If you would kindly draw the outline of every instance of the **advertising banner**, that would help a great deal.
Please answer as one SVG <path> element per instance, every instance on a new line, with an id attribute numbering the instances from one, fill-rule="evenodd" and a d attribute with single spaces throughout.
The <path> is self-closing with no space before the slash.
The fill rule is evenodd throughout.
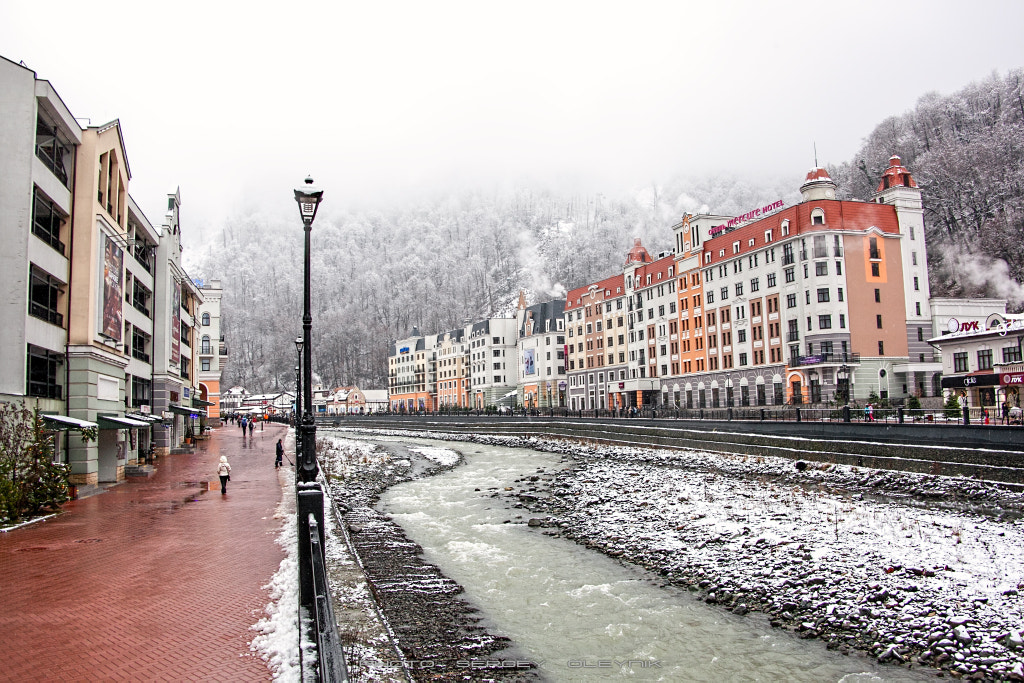
<path id="1" fill-rule="evenodd" d="M 171 349 L 171 355 L 170 362 L 172 366 L 177 366 L 180 362 L 181 321 L 180 316 L 181 299 L 180 284 L 176 283 L 171 288 L 172 294 L 170 323 Z"/>
<path id="2" fill-rule="evenodd" d="M 535 369 L 535 349 L 524 349 L 524 375 L 532 375 L 536 374 Z"/>
<path id="3" fill-rule="evenodd" d="M 103 299 L 101 329 L 101 334 L 117 341 L 121 341 L 123 330 L 123 251 L 108 236 L 104 235 L 103 270 Z"/>

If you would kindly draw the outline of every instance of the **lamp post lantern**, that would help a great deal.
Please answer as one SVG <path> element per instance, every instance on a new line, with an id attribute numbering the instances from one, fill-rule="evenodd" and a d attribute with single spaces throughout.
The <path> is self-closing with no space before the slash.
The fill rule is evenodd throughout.
<path id="1" fill-rule="evenodd" d="M 312 338 L 310 249 L 312 224 L 323 196 L 323 191 L 315 188 L 311 177 L 306 177 L 305 186 L 294 190 L 295 199 L 298 204 L 304 227 L 304 273 L 302 359 L 303 405 L 302 422 L 298 432 L 301 438 L 302 454 L 297 479 L 301 482 L 312 482 L 316 480 L 318 469 L 315 453 L 315 438 L 316 430 L 314 417 L 312 411 Z"/>
<path id="2" fill-rule="evenodd" d="M 837 378 L 843 402 L 845 404 L 849 402 L 849 377 L 850 375 L 849 368 L 845 363 L 837 370 Z"/>

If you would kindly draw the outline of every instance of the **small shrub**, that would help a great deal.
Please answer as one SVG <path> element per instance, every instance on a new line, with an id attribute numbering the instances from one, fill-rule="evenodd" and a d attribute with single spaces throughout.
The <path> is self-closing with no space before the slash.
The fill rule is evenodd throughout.
<path id="1" fill-rule="evenodd" d="M 53 462 L 53 437 L 45 432 L 41 415 L 37 409 L 30 410 L 24 404 L 0 403 L 0 516 L 6 521 L 15 522 L 25 517 L 35 516 L 44 509 L 57 509 L 69 499 L 69 471 L 66 465 Z"/>

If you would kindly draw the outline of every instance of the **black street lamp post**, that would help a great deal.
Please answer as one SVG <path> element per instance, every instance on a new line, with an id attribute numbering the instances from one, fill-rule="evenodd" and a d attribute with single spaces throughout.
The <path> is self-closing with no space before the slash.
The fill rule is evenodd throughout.
<path id="1" fill-rule="evenodd" d="M 303 354 L 303 406 L 302 421 L 298 431 L 301 438 L 302 454 L 297 479 L 301 482 L 312 482 L 316 480 L 318 469 L 315 452 L 316 427 L 313 413 L 312 388 L 311 285 L 310 258 L 311 228 L 324 192 L 313 187 L 313 178 L 307 177 L 305 186 L 294 190 L 294 195 L 299 207 L 304 227 L 304 267 Z"/>
<path id="2" fill-rule="evenodd" d="M 295 408 L 293 418 L 295 430 L 295 448 L 297 461 L 301 450 L 301 438 L 300 431 L 302 412 L 302 355 L 303 339 L 301 337 L 295 339 L 295 345 L 297 353 L 298 364 L 295 368 L 296 376 L 296 391 Z"/>

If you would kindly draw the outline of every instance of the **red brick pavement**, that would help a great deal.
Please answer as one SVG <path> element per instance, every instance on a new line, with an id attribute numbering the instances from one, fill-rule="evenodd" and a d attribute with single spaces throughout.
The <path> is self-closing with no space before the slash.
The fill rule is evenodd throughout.
<path id="1" fill-rule="evenodd" d="M 243 440 L 239 427 L 223 426 L 198 446 L 195 453 L 160 457 L 155 476 L 120 484 L 98 495 L 66 504 L 63 513 L 49 520 L 0 534 L 0 681 L 258 681 L 271 679 L 268 665 L 249 651 L 250 627 L 260 619 L 269 598 L 264 588 L 284 557 L 284 551 L 275 542 L 281 524 L 273 515 L 283 491 L 273 464 L 276 440 L 285 436 L 286 427 L 270 423 Z M 227 494 L 221 496 L 216 468 L 220 455 L 226 455 L 233 468 Z"/>

